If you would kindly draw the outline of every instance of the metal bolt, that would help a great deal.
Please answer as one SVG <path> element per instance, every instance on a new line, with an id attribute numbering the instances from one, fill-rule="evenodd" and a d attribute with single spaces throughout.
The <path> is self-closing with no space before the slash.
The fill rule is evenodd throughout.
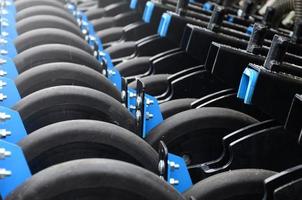
<path id="1" fill-rule="evenodd" d="M 7 83 L 3 81 L 0 80 L 0 88 L 2 88 L 7 85 Z"/>
<path id="2" fill-rule="evenodd" d="M 2 168 L 1 170 L 0 168 L 0 179 L 3 179 L 12 175 L 12 172 Z"/>
<path id="3" fill-rule="evenodd" d="M 146 104 L 149 105 L 153 104 L 154 102 L 154 101 L 148 98 L 146 98 Z"/>
<path id="4" fill-rule="evenodd" d="M 7 120 L 11 118 L 11 116 L 5 113 L 1 112 L 0 113 L 0 119 L 4 121 L 5 120 Z"/>
<path id="5" fill-rule="evenodd" d="M 159 173 L 161 178 L 164 178 L 166 166 L 165 165 L 165 161 L 164 160 L 160 160 L 158 166 Z"/>
<path id="6" fill-rule="evenodd" d="M 3 49 L 1 51 L 0 49 L 0 54 L 3 55 L 7 55 L 8 53 L 8 51 Z"/>
<path id="7" fill-rule="evenodd" d="M 0 129 L 0 138 L 6 138 L 6 137 L 11 135 L 11 132 L 6 130 L 7 129 Z"/>
<path id="8" fill-rule="evenodd" d="M 136 113 L 136 117 L 137 121 L 140 121 L 142 117 L 142 115 L 141 111 L 137 110 Z"/>
<path id="9" fill-rule="evenodd" d="M 102 71 L 102 74 L 105 76 L 107 76 L 107 72 L 104 68 Z"/>
<path id="10" fill-rule="evenodd" d="M 9 22 L 8 24 L 5 20 L 2 19 L 1 21 L 1 25 L 4 27 L 8 27 L 9 26 Z"/>
<path id="11" fill-rule="evenodd" d="M 174 185 L 178 185 L 179 184 L 179 180 L 177 180 L 173 178 L 172 177 L 169 181 L 170 184 L 174 186 Z"/>
<path id="12" fill-rule="evenodd" d="M 132 105 L 130 105 L 129 108 L 131 110 L 136 110 L 136 107 Z"/>
<path id="13" fill-rule="evenodd" d="M 90 39 L 90 40 L 95 41 L 96 41 L 96 37 L 92 36 L 94 35 L 89 35 Z"/>
<path id="14" fill-rule="evenodd" d="M 146 114 L 146 119 L 149 120 L 153 118 L 154 116 L 154 115 L 148 112 Z"/>
<path id="15" fill-rule="evenodd" d="M 7 157 L 11 156 L 13 154 L 11 152 L 6 150 L 7 149 L 1 148 L 0 149 L 0 160 L 2 160 L 6 158 Z"/>
<path id="16" fill-rule="evenodd" d="M 127 94 L 125 90 L 124 89 L 121 93 L 121 97 L 124 102 L 126 99 Z"/>
<path id="17" fill-rule="evenodd" d="M 142 103 L 142 98 L 141 97 L 137 97 L 136 101 L 137 105 L 137 107 L 141 107 Z"/>
<path id="18" fill-rule="evenodd" d="M 96 49 L 94 52 L 94 56 L 95 58 L 98 54 L 98 51 Z M 94 48 L 94 47 L 93 46 L 93 48 Z"/>
<path id="19" fill-rule="evenodd" d="M 7 15 L 8 14 L 8 10 L 4 9 L 1 9 L 1 14 L 3 15 Z"/>
<path id="20" fill-rule="evenodd" d="M 7 72 L 2 70 L 0 70 L 0 76 L 6 76 L 7 74 Z"/>
<path id="21" fill-rule="evenodd" d="M 1 32 L 1 35 L 4 37 L 6 37 L 10 34 L 7 32 L 3 32 L 5 31 Z"/>
<path id="22" fill-rule="evenodd" d="M 7 60 L 3 59 L 0 58 L 0 63 L 1 65 L 7 63 Z"/>
<path id="23" fill-rule="evenodd" d="M 174 162 L 169 162 L 170 167 L 173 169 L 179 169 L 180 167 L 180 165 Z"/>
<path id="24" fill-rule="evenodd" d="M 2 93 L 0 93 L 0 101 L 2 101 L 8 98 L 7 96 Z"/>
<path id="25" fill-rule="evenodd" d="M 135 98 L 136 96 L 136 94 L 132 92 L 129 92 L 129 97 L 131 98 Z"/>
<path id="26" fill-rule="evenodd" d="M 86 29 L 83 29 L 82 32 L 85 36 L 88 32 Z"/>
<path id="27" fill-rule="evenodd" d="M 116 75 L 116 72 L 112 70 L 108 70 L 109 75 L 113 76 Z"/>
<path id="28" fill-rule="evenodd" d="M 9 42 L 3 38 L 0 39 L 0 44 L 7 44 Z"/>

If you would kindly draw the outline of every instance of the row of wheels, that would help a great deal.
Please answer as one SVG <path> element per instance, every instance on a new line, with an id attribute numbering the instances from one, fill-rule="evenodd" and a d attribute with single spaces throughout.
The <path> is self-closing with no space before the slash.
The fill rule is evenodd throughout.
<path id="1" fill-rule="evenodd" d="M 290 97 L 281 98 L 287 115 L 297 117 L 292 106 L 292 98 L 295 103 L 300 96 L 293 96 L 302 92 L 300 73 L 298 66 L 302 64 L 299 52 L 300 46 L 295 40 L 289 44 L 287 38 L 292 34 L 290 29 L 261 27 L 260 21 L 265 19 L 257 13 L 250 14 L 250 18 L 236 16 L 238 5 L 218 5 L 214 3 L 173 1 L 159 3 L 145 0 L 129 1 L 109 1 L 18 0 L 2 2 L 2 9 L 9 12 L 2 15 L 9 23 L 2 33 L 6 32 L 3 58 L 17 73 L 16 77 L 4 72 L 3 88 L 8 87 L 8 78 L 12 79 L 12 94 L 5 96 L 1 105 L 20 115 L 21 120 L 26 132 L 26 136 L 14 142 L 23 152 L 27 166 L 20 166 L 20 171 L 28 169 L 30 175 L 17 184 L 8 180 L 16 176 L 13 171 L 2 180 L 10 182 L 9 190 L 1 193 L 3 198 L 8 200 L 85 199 L 167 199 L 210 200 L 270 199 L 268 186 L 288 174 L 279 172 L 289 169 L 294 178 L 273 186 L 284 196 L 285 184 L 298 188 L 302 176 L 296 175 L 300 168 L 291 168 L 301 164 L 301 148 L 297 143 L 300 137 L 289 137 L 290 132 L 284 125 L 282 112 L 269 112 L 256 104 L 261 100 L 255 101 L 255 105 L 248 105 L 251 95 L 241 96 L 242 90 L 249 94 L 251 89 L 258 96 L 257 87 L 244 86 L 244 78 L 259 68 L 258 86 L 273 74 L 280 83 L 294 82 L 290 88 L 279 92 Z M 224 78 L 229 74 L 216 72 L 224 69 L 231 63 L 235 66 L 230 80 Z M 13 157 L 15 152 L 9 152 L 1 162 L 8 162 L 8 166 L 15 165 L 7 157 Z M 279 65 L 268 70 L 256 66 L 261 65 L 267 68 L 269 64 Z M 8 134 L 2 141 L 13 142 Z M 297 192 L 290 197 L 299 199 L 301 195 Z M 281 79 L 285 73 L 295 75 Z M 0 115 L 3 121 L 12 119 Z M 235 57 L 242 59 L 234 63 Z M 250 34 L 251 25 L 256 22 Z M 14 50 L 7 49 L 10 44 Z M 282 151 L 276 155 L 276 149 Z M 268 74 L 262 76 L 263 71 Z"/>

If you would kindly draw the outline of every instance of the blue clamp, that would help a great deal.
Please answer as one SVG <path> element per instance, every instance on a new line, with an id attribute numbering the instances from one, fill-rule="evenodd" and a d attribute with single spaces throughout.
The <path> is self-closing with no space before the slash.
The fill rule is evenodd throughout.
<path id="1" fill-rule="evenodd" d="M 69 12 L 73 14 L 74 16 L 77 10 L 77 6 L 73 3 L 67 3 L 66 6 Z"/>
<path id="2" fill-rule="evenodd" d="M 214 6 L 212 3 L 208 2 L 206 2 L 205 4 L 204 2 L 202 9 L 203 7 L 203 10 L 211 12 L 212 10 L 213 12 Z"/>
<path id="3" fill-rule="evenodd" d="M 253 26 L 249 26 L 246 31 L 246 34 L 251 35 L 253 32 Z"/>
<path id="4" fill-rule="evenodd" d="M 170 153 L 168 155 L 168 174 L 167 179 L 168 183 L 172 185 L 181 193 L 182 193 L 188 190 L 193 184 L 188 170 L 185 162 L 183 158 Z"/>
<path id="5" fill-rule="evenodd" d="M 193 184 L 186 164 L 183 158 L 175 155 L 168 152 L 168 149 L 166 145 L 163 141 L 159 141 L 159 147 L 158 151 L 159 159 L 158 167 L 160 179 L 161 178 L 165 180 L 170 184 L 175 187 L 178 191 L 182 193 L 189 189 Z"/>
<path id="6" fill-rule="evenodd" d="M 146 3 L 146 4 L 143 16 L 143 21 L 147 23 L 150 23 L 153 12 L 155 6 L 153 2 L 149 1 Z"/>
<path id="7" fill-rule="evenodd" d="M 4 77 L 9 78 L 14 80 L 18 75 L 18 72 L 16 67 L 15 64 L 11 58 L 4 56 L 0 56 L 0 77 Z"/>
<path id="8" fill-rule="evenodd" d="M 135 10 L 137 6 L 138 2 L 138 0 L 131 0 L 130 5 L 130 9 Z"/>
<path id="9" fill-rule="evenodd" d="M 13 58 L 18 54 L 14 44 L 13 40 L 8 37 L 6 37 L 0 36 L 0 54 L 3 56 L 10 57 L 8 58 Z"/>
<path id="10" fill-rule="evenodd" d="M 103 51 L 99 51 L 99 54 L 98 59 L 103 65 L 106 69 L 105 70 L 103 73 L 117 88 L 121 93 L 122 90 L 122 78 L 119 72 L 114 66 L 111 59 L 110 55 L 107 52 Z"/>
<path id="11" fill-rule="evenodd" d="M 0 106 L 9 107 L 9 108 L 13 106 L 18 102 L 22 99 L 21 98 L 17 88 L 13 80 L 11 79 L 0 77 Z"/>
<path id="12" fill-rule="evenodd" d="M 4 107 L 0 107 L 0 139 L 4 140 L 8 142 L 16 144 L 20 141 L 27 136 L 27 133 L 20 115 L 19 114 L 19 113 L 11 109 Z"/>
<path id="13" fill-rule="evenodd" d="M 158 30 L 158 34 L 162 37 L 166 37 L 166 36 L 168 32 L 169 27 L 172 17 L 169 13 L 164 13 L 162 16 L 159 26 Z"/>
<path id="14" fill-rule="evenodd" d="M 246 68 L 245 71 L 244 71 L 241 79 L 239 88 L 237 96 L 239 99 L 243 99 L 245 104 L 250 104 L 252 103 L 252 99 L 257 82 L 259 74 L 259 72 L 255 70 L 250 68 Z"/>
<path id="15" fill-rule="evenodd" d="M 24 155 L 21 148 L 19 146 L 6 142 L 7 141 L 0 140 L 0 188 L 1 188 L 0 192 L 2 197 L 6 198 L 8 194 L 15 190 L 15 189 L 31 177 L 31 173 Z"/>
<path id="16" fill-rule="evenodd" d="M 234 23 L 234 17 L 229 15 L 228 17 L 227 15 L 227 21 L 231 23 Z"/>

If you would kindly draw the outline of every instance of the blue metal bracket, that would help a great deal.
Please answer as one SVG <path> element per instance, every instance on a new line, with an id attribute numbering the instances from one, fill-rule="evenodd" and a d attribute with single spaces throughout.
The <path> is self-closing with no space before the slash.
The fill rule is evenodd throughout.
<path id="1" fill-rule="evenodd" d="M 234 17 L 229 15 L 228 17 L 227 15 L 227 21 L 231 23 L 235 22 L 234 21 Z"/>
<path id="2" fill-rule="evenodd" d="M 0 77 L 4 77 L 9 78 L 14 80 L 18 75 L 18 72 L 14 63 L 12 59 L 8 57 L 4 56 L 0 56 Z"/>
<path id="3" fill-rule="evenodd" d="M 206 2 L 205 4 L 204 2 L 202 9 L 203 7 L 203 10 L 211 12 L 212 10 L 213 12 L 214 6 L 212 3 L 208 2 Z"/>
<path id="4" fill-rule="evenodd" d="M 171 20 L 172 16 L 168 13 L 164 13 L 162 16 L 158 30 L 158 34 L 162 37 L 166 37 L 166 36 L 168 32 L 169 27 Z"/>
<path id="5" fill-rule="evenodd" d="M 138 2 L 138 0 L 131 0 L 130 5 L 130 9 L 134 10 L 135 9 L 136 9 Z"/>
<path id="6" fill-rule="evenodd" d="M 180 192 L 182 193 L 189 189 L 193 184 L 189 173 L 185 162 L 183 158 L 170 153 L 168 155 L 168 177 L 167 181 L 172 185 Z"/>
<path id="7" fill-rule="evenodd" d="M 0 106 L 9 107 L 11 107 L 21 100 L 21 98 L 17 88 L 13 80 L 11 79 L 0 77 Z"/>
<path id="8" fill-rule="evenodd" d="M 258 72 L 255 70 L 247 67 L 243 73 L 240 84 L 237 96 L 238 98 L 243 99 L 245 104 L 250 104 L 252 103 L 252 99 L 257 81 L 258 80 L 259 72 Z"/>
<path id="9" fill-rule="evenodd" d="M 0 53 L 2 56 L 6 56 L 10 58 L 14 58 L 17 54 L 17 51 L 14 44 L 13 40 L 10 39 L 12 38 L 0 36 Z"/>
<path id="10" fill-rule="evenodd" d="M 249 26 L 246 31 L 246 34 L 251 35 L 253 32 L 253 28 L 254 30 L 253 26 Z"/>
<path id="11" fill-rule="evenodd" d="M 117 88 L 121 93 L 122 90 L 122 78 L 118 70 L 116 69 L 115 69 L 110 56 L 107 52 L 103 51 L 100 51 L 98 60 L 104 65 L 106 69 L 103 73 Z"/>
<path id="12" fill-rule="evenodd" d="M 2 197 L 5 198 L 8 194 L 14 190 L 28 179 L 31 177 L 31 173 L 24 155 L 21 148 L 16 145 L 0 140 L 0 192 Z"/>
<path id="13" fill-rule="evenodd" d="M 143 21 L 147 23 L 150 23 L 153 12 L 155 6 L 153 2 L 149 1 L 146 3 L 146 4 L 143 16 Z"/>
<path id="14" fill-rule="evenodd" d="M 0 107 L 0 138 L 8 142 L 16 144 L 28 135 L 23 124 L 23 122 L 18 112 L 15 111 L 11 109 L 4 107 Z"/>
<path id="15" fill-rule="evenodd" d="M 185 162 L 183 158 L 175 155 L 168 152 L 168 149 L 166 145 L 163 141 L 159 141 L 159 147 L 158 151 L 159 159 L 158 167 L 160 179 L 161 178 L 165 180 L 172 185 L 180 192 L 182 193 L 189 189 L 192 185 L 192 181 L 188 170 Z"/>

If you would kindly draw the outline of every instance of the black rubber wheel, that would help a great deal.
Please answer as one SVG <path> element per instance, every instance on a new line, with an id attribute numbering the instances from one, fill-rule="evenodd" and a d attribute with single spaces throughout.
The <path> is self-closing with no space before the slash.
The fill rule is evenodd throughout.
<path id="1" fill-rule="evenodd" d="M 116 17 L 102 17 L 102 18 L 94 20 L 91 21 L 93 25 L 96 32 L 98 32 L 105 29 L 113 27 L 116 25 L 115 18 Z"/>
<path id="2" fill-rule="evenodd" d="M 18 12 L 24 9 L 31 7 L 42 5 L 52 6 L 58 8 L 65 10 L 67 13 L 67 9 L 64 8 L 64 4 L 60 3 L 59 1 L 51 0 L 20 0 L 15 2 L 16 11 Z"/>
<path id="3" fill-rule="evenodd" d="M 19 35 L 21 35 L 27 32 L 35 29 L 44 28 L 55 28 L 64 30 L 75 34 L 83 38 L 83 35 L 79 27 L 76 25 L 67 20 L 60 17 L 53 16 L 49 15 L 38 15 L 27 18 L 26 18 L 16 23 L 16 29 Z"/>
<path id="4" fill-rule="evenodd" d="M 161 112 L 164 119 L 166 119 L 178 113 L 191 109 L 191 103 L 192 103 L 198 99 L 189 98 L 185 98 L 187 99 L 178 99 L 169 101 L 161 104 L 160 107 Z"/>
<path id="5" fill-rule="evenodd" d="M 30 94 L 43 89 L 55 86 L 66 85 L 71 85 L 87 87 L 93 89 L 97 90 L 106 94 L 114 98 L 119 101 L 121 101 L 121 94 L 113 84 L 105 77 L 101 74 L 85 66 L 72 63 L 51 63 L 47 64 L 41 65 L 26 71 L 20 75 L 16 78 L 15 83 L 21 96 L 24 97 Z"/>
<path id="6" fill-rule="evenodd" d="M 72 160 L 91 158 L 106 158 L 123 161 L 138 165 L 155 173 L 158 171 L 158 154 L 151 146 L 138 136 L 127 130 L 112 124 L 109 124 L 104 122 L 89 120 L 74 120 L 72 121 L 66 121 L 47 126 L 34 132 L 20 142 L 19 145 L 23 150 L 27 161 L 33 174 L 53 165 Z"/>
<path id="7" fill-rule="evenodd" d="M 93 50 L 85 40 L 77 35 L 74 34 L 68 31 L 63 30 L 54 28 L 40 28 L 42 29 L 37 29 L 30 31 L 27 32 L 17 37 L 14 41 L 15 46 L 19 54 L 26 50 L 40 45 L 51 44 L 63 44 L 75 47 L 83 50 L 92 55 L 93 55 Z"/>
<path id="8" fill-rule="evenodd" d="M 71 46 L 59 44 L 48 44 L 46 45 L 42 45 L 35 47 L 29 49 L 17 55 L 13 60 L 16 66 L 19 73 L 20 74 L 27 70 L 43 64 L 55 62 L 67 62 L 74 63 L 87 66 L 99 72 L 102 72 L 103 68 L 97 59 L 91 55 L 86 52 L 82 50 Z"/>
<path id="9" fill-rule="evenodd" d="M 91 9 L 89 10 L 85 13 L 88 19 L 88 20 L 92 21 L 91 20 L 99 19 L 105 16 L 106 14 L 106 10 L 103 8 L 97 8 L 95 9 Z"/>
<path id="10" fill-rule="evenodd" d="M 67 20 L 76 25 L 77 25 L 77 21 L 74 19 L 76 18 L 66 11 L 52 6 L 45 6 L 41 5 L 43 6 L 36 6 L 27 8 L 22 10 L 17 13 L 15 18 L 17 22 L 29 17 L 32 17 L 38 15 L 50 15 L 59 17 Z"/>
<path id="11" fill-rule="evenodd" d="M 124 34 L 124 27 L 111 27 L 113 28 L 109 28 L 98 32 L 97 35 L 98 33 L 99 38 L 103 38 L 102 39 L 103 44 L 109 43 L 121 40 L 123 38 Z"/>
<path id="12" fill-rule="evenodd" d="M 203 108 L 185 111 L 177 114 L 165 120 L 159 125 L 152 130 L 146 140 L 150 144 L 156 149 L 158 149 L 158 145 L 161 139 L 165 142 L 172 153 L 183 156 L 187 158 L 187 164 L 193 164 L 202 163 L 207 161 L 216 159 L 222 152 L 222 146 L 221 141 L 224 136 L 234 131 L 244 127 L 258 122 L 257 120 L 243 113 L 225 108 L 213 108 L 209 107 L 207 108 Z"/>
<path id="13" fill-rule="evenodd" d="M 85 159 L 83 160 L 72 161 L 51 167 L 35 175 L 20 186 L 7 197 L 7 200 L 75 200 L 97 200 L 101 199 L 112 200 L 182 200 L 185 199 L 171 186 L 161 179 L 155 174 L 142 168 L 125 162 L 103 159 Z"/>
<path id="14" fill-rule="evenodd" d="M 137 57 L 137 58 L 129 60 L 128 60 L 117 65 L 116 68 L 120 73 L 123 77 L 127 77 L 145 73 L 150 70 L 150 57 Z"/>
<path id="15" fill-rule="evenodd" d="M 126 57 L 130 57 L 136 54 L 137 50 L 137 47 L 136 42 L 128 41 L 126 42 L 121 43 L 118 45 L 114 45 L 107 48 L 106 49 L 106 50 L 110 55 L 112 59 L 117 59 Z M 139 57 L 134 58 L 137 59 L 139 59 Z"/>
<path id="16" fill-rule="evenodd" d="M 159 75 L 155 75 L 147 76 L 139 79 L 144 83 L 145 87 L 145 92 L 150 95 L 155 96 L 159 96 L 165 93 L 169 90 L 170 84 L 169 80 L 168 82 L 168 77 L 172 76 L 168 74 L 157 74 Z M 136 89 L 137 85 L 137 81 L 133 81 L 133 82 L 129 84 L 129 87 Z"/>
<path id="17" fill-rule="evenodd" d="M 20 114 L 28 134 L 38 129 L 51 124 L 63 121 L 78 119 L 90 119 L 112 123 L 125 128 L 136 133 L 136 125 L 134 117 L 130 113 L 120 102 L 109 96 L 99 91 L 88 88 L 77 86 L 58 86 L 56 87 L 48 88 L 31 94 L 18 102 L 13 109 L 19 112 Z"/>
<path id="18" fill-rule="evenodd" d="M 269 177 L 274 175 L 275 172 L 265 170 L 255 169 L 245 169 L 241 170 L 236 170 L 223 173 L 210 177 L 196 184 L 183 195 L 188 199 L 192 196 L 194 200 L 248 200 L 262 199 L 264 195 L 264 180 Z"/>

